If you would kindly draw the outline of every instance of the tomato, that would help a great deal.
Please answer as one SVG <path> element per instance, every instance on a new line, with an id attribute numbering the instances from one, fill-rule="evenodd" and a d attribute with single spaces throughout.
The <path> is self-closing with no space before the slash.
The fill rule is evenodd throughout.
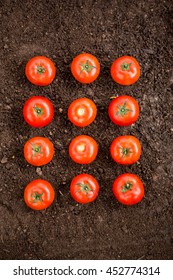
<path id="1" fill-rule="evenodd" d="M 71 66 L 71 71 L 75 79 L 80 82 L 83 83 L 87 84 L 93 82 L 99 76 L 100 70 L 100 66 L 99 62 L 96 57 L 92 55 L 87 53 L 82 53 L 84 54 L 80 54 L 73 59 Z"/>
<path id="2" fill-rule="evenodd" d="M 140 75 L 140 66 L 136 59 L 130 56 L 124 56 L 119 58 L 114 61 L 111 67 L 111 75 L 114 81 L 122 85 L 130 85 L 134 83 L 139 79 Z"/>
<path id="3" fill-rule="evenodd" d="M 141 201 L 144 196 L 144 186 L 142 182 L 139 178 L 139 177 L 134 174 L 126 173 L 117 177 L 113 184 L 113 192 L 118 201 L 126 205 L 132 205 L 137 203 Z"/>
<path id="4" fill-rule="evenodd" d="M 129 135 L 125 135 L 127 136 L 120 136 L 113 140 L 113 141 L 110 148 L 110 152 L 113 159 L 113 160 L 119 164 L 132 164 L 139 160 L 141 153 L 141 145 L 139 141 L 136 137 Z"/>
<path id="5" fill-rule="evenodd" d="M 85 204 L 93 201 L 97 198 L 99 191 L 100 188 L 98 183 L 96 179 L 92 176 L 88 174 L 81 174 L 73 178 L 73 179 L 70 186 L 70 192 L 73 199 L 79 203 L 81 203 Z"/>
<path id="6" fill-rule="evenodd" d="M 24 198 L 26 205 L 34 210 L 42 210 L 47 208 L 51 205 L 54 200 L 55 196 L 55 193 L 53 188 L 51 184 L 44 180 L 38 179 L 30 182 L 26 187 L 24 191 Z"/>
<path id="7" fill-rule="evenodd" d="M 83 127 L 87 126 L 93 122 L 96 116 L 97 112 L 97 108 L 94 102 L 91 100 L 87 98 L 80 98 L 75 100 L 70 104 L 70 105 L 68 109 L 68 117 L 71 122 L 77 126 L 82 127 Z"/>
<path id="8" fill-rule="evenodd" d="M 24 150 L 24 156 L 27 162 L 35 166 L 40 166 L 44 165 L 48 163 L 52 160 L 54 153 L 54 147 L 52 143 L 48 138 L 42 137 L 35 137 L 30 139 L 25 143 Z"/>
<path id="9" fill-rule="evenodd" d="M 29 98 L 24 105 L 23 110 L 23 115 L 26 122 L 30 125 L 34 127 L 42 127 L 47 125 L 52 121 L 54 114 L 54 108 L 51 102 L 47 98 L 39 96 L 36 96 Z"/>
<path id="10" fill-rule="evenodd" d="M 32 58 L 26 63 L 25 73 L 27 78 L 32 84 L 40 86 L 46 86 L 50 84 L 54 79 L 56 74 L 56 69 L 54 64 L 49 58 L 42 56 L 37 56 Z"/>
<path id="11" fill-rule="evenodd" d="M 127 126 L 133 124 L 138 119 L 139 113 L 139 106 L 136 100 L 130 96 L 125 95 L 123 96 L 119 96 L 112 100 L 109 106 L 108 111 L 109 116 L 112 122 L 120 126 Z"/>
<path id="12" fill-rule="evenodd" d="M 72 140 L 69 146 L 69 154 L 73 161 L 80 164 L 88 164 L 95 160 L 96 157 L 98 152 L 98 146 L 96 142 L 92 137 L 85 135 L 81 135 L 79 136 L 78 136 Z"/>

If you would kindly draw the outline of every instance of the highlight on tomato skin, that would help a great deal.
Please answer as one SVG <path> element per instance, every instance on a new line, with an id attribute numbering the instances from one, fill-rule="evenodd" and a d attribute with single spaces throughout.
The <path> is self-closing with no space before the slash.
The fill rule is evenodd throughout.
<path id="1" fill-rule="evenodd" d="M 27 162 L 32 165 L 37 166 L 41 166 L 49 163 L 52 159 L 54 155 L 54 148 L 53 144 L 48 138 L 42 137 L 37 136 L 30 139 L 25 143 L 24 148 L 24 157 Z"/>
<path id="2" fill-rule="evenodd" d="M 27 206 L 34 210 L 43 210 L 47 208 L 51 205 L 54 200 L 55 196 L 55 192 L 52 186 L 48 181 L 40 179 L 37 179 L 32 181 L 25 187 L 24 194 L 24 200 Z"/>
<path id="3" fill-rule="evenodd" d="M 23 108 L 23 115 L 25 120 L 29 125 L 33 127 L 40 128 L 48 125 L 52 120 L 54 116 L 54 108 L 50 100 L 49 99 L 42 96 L 33 96 L 26 101 Z"/>
<path id="4" fill-rule="evenodd" d="M 89 125 L 95 120 L 97 113 L 97 108 L 94 102 L 91 100 L 87 98 L 78 98 L 71 103 L 68 109 L 68 119 L 75 125 L 79 127 L 84 127 Z"/>
<path id="5" fill-rule="evenodd" d="M 138 62 L 134 57 L 130 56 L 124 56 L 117 58 L 113 63 L 110 70 L 112 78 L 115 82 L 121 85 L 128 86 L 133 84 L 138 81 L 138 80 L 140 76 L 140 66 Z"/>
<path id="6" fill-rule="evenodd" d="M 39 86 L 48 86 L 54 80 L 56 73 L 56 68 L 53 62 L 48 58 L 44 56 L 35 56 L 28 61 L 25 68 L 25 74 L 28 80 L 33 84 Z"/>
<path id="7" fill-rule="evenodd" d="M 141 147 L 140 141 L 134 136 L 130 135 L 125 135 L 117 137 L 113 140 L 111 145 L 110 148 L 110 153 L 114 161 L 119 164 L 128 165 L 132 164 L 138 161 L 141 155 L 142 148 Z"/>
<path id="8" fill-rule="evenodd" d="M 82 204 L 86 204 L 94 201 L 98 196 L 100 187 L 96 179 L 92 176 L 88 174 L 80 174 L 73 178 L 70 185 L 70 193 L 73 199 L 77 202 Z"/>
<path id="9" fill-rule="evenodd" d="M 139 113 L 140 111 L 138 103 L 133 97 L 125 95 L 121 95 L 123 96 L 114 97 L 112 101 L 110 103 L 108 109 L 108 113 L 109 117 L 113 123 L 119 126 L 128 126 L 136 122 L 139 116 Z"/>
<path id="10" fill-rule="evenodd" d="M 124 173 L 117 177 L 114 182 L 113 185 L 112 192 L 113 190 L 114 195 L 119 202 L 126 205 L 133 205 L 138 203 L 143 199 L 144 195 L 144 187 L 143 183 L 137 175 L 129 173 Z"/>
<path id="11" fill-rule="evenodd" d="M 72 139 L 72 140 L 69 146 L 69 154 L 72 160 L 77 163 L 80 164 L 88 164 L 94 161 L 98 153 L 98 145 L 96 141 L 91 137 L 87 135 L 80 135 Z"/>
<path id="12" fill-rule="evenodd" d="M 100 73 L 100 64 L 98 60 L 94 55 L 87 53 L 84 53 L 77 55 L 73 60 L 71 64 L 71 70 L 72 74 L 74 77 L 78 82 L 86 84 L 91 83 L 96 80 Z"/>

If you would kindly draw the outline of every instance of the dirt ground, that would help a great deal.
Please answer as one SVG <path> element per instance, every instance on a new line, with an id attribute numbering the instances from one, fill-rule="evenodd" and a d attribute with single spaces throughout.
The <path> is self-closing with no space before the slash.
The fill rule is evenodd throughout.
<path id="1" fill-rule="evenodd" d="M 172 99 L 171 86 L 173 82 L 171 42 L 172 38 L 171 30 L 172 0 L 153 0 L 149 1 L 125 0 L 101 0 L 38 1 L 3 0 L 1 4 L 1 43 L 0 66 L 1 109 L 0 122 L 1 133 L 0 160 L 1 181 L 0 188 L 0 259 L 173 259 L 173 191 L 171 174 L 173 174 L 171 132 L 171 105 Z M 133 126 L 125 128 L 118 127 L 110 122 L 107 113 L 110 96 L 128 94 L 134 96 L 140 104 L 141 112 L 138 122 Z M 121 206 L 115 199 L 112 193 L 112 183 L 116 177 L 125 172 L 136 173 L 145 184 L 145 197 L 140 204 L 130 207 Z M 42 95 L 51 99 L 55 107 L 55 119 L 49 126 L 41 129 L 33 129 L 24 122 L 22 115 L 22 108 L 26 99 L 34 95 Z M 56 199 L 51 207 L 41 212 L 35 212 L 27 208 L 23 200 L 23 188 L 32 180 L 37 178 L 47 179 L 54 187 L 56 192 Z M 139 138 L 143 147 L 143 152 L 139 162 L 131 166 L 118 166 L 109 156 L 109 147 L 115 136 L 131 134 Z M 24 74 L 25 63 L 34 55 L 45 55 L 53 60 L 57 68 L 56 79 L 49 87 L 37 87 L 29 83 Z M 55 144 L 55 156 L 51 163 L 41 168 L 36 168 L 26 163 L 23 156 L 23 147 L 28 138 L 38 135 L 48 137 Z M 94 175 L 101 185 L 100 195 L 96 201 L 87 205 L 78 205 L 70 198 L 69 185 L 73 177 L 84 172 Z M 114 59 L 123 55 L 132 55 L 140 62 L 142 72 L 139 81 L 132 86 L 124 87 L 113 82 L 110 75 L 110 67 Z M 82 52 L 88 52 L 96 56 L 101 64 L 101 74 L 93 84 L 83 85 L 75 81 L 70 72 L 70 64 L 74 56 Z M 99 153 L 97 159 L 90 165 L 77 165 L 68 157 L 68 146 L 72 138 L 81 134 L 92 135 L 99 144 Z M 97 118 L 90 126 L 81 129 L 74 126 L 67 120 L 67 108 L 74 99 L 86 96 L 96 103 L 98 110 Z"/>

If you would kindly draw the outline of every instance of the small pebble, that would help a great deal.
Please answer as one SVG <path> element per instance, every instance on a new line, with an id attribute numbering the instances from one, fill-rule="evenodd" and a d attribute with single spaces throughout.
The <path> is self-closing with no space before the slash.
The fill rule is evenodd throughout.
<path id="1" fill-rule="evenodd" d="M 42 171 L 40 167 L 38 167 L 36 168 L 36 172 L 40 177 L 42 175 Z"/>
<path id="2" fill-rule="evenodd" d="M 6 156 L 4 156 L 1 161 L 2 164 L 7 163 L 8 160 Z"/>

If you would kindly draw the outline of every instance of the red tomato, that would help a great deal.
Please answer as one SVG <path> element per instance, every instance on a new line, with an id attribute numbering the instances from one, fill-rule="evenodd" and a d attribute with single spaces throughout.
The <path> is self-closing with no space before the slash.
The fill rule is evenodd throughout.
<path id="1" fill-rule="evenodd" d="M 87 98 L 80 98 L 75 100 L 70 104 L 70 105 L 68 109 L 68 117 L 71 122 L 77 126 L 82 127 L 83 127 L 87 126 L 93 122 L 96 116 L 97 112 L 97 108 L 94 102 L 91 100 Z"/>
<path id="2" fill-rule="evenodd" d="M 52 121 L 54 114 L 54 109 L 52 103 L 47 98 L 39 96 L 36 96 L 29 98 L 26 102 L 23 108 L 23 115 L 26 122 L 30 125 L 34 127 L 42 127 L 47 125 Z"/>
<path id="3" fill-rule="evenodd" d="M 110 152 L 113 159 L 113 160 L 119 164 L 124 164 L 129 165 L 127 164 L 132 164 L 139 160 L 141 153 L 141 145 L 139 141 L 136 137 L 129 135 L 125 135 L 127 136 L 120 136 L 113 140 L 113 141 L 110 148 Z"/>
<path id="4" fill-rule="evenodd" d="M 96 157 L 98 152 L 98 146 L 96 142 L 92 137 L 85 135 L 81 135 L 79 136 L 78 136 L 72 140 L 69 146 L 69 154 L 73 161 L 80 164 L 88 164 L 95 160 Z"/>
<path id="5" fill-rule="evenodd" d="M 123 95 L 125 96 L 119 96 L 112 100 L 109 106 L 108 111 L 109 116 L 112 122 L 120 126 L 127 126 L 133 124 L 138 119 L 139 113 L 139 106 L 136 100 L 130 96 L 129 96 Z"/>
<path id="6" fill-rule="evenodd" d="M 26 205 L 34 210 L 42 210 L 47 208 L 51 205 L 54 200 L 55 194 L 54 190 L 51 184 L 45 180 L 37 179 L 38 180 L 34 180 L 27 185 L 24 191 L 24 198 Z"/>
<path id="7" fill-rule="evenodd" d="M 50 84 L 54 79 L 56 74 L 56 69 L 54 64 L 49 58 L 42 56 L 37 56 L 32 58 L 31 58 L 26 65 L 25 72 L 27 78 L 32 84 L 40 86 L 46 86 Z"/>
<path id="8" fill-rule="evenodd" d="M 52 143 L 48 138 L 42 137 L 35 137 L 30 139 L 25 143 L 24 150 L 24 156 L 27 162 L 35 166 L 40 166 L 44 165 L 48 163 L 52 160 L 54 153 L 54 147 Z"/>
<path id="9" fill-rule="evenodd" d="M 80 54 L 73 59 L 71 66 L 71 71 L 75 79 L 80 82 L 85 84 L 93 82 L 99 75 L 100 71 L 100 65 L 96 57 L 92 55 L 87 53 L 82 53 L 84 54 Z"/>
<path id="10" fill-rule="evenodd" d="M 122 85 L 130 85 L 134 83 L 139 79 L 140 75 L 140 68 L 139 64 L 136 59 L 130 56 L 124 56 L 119 58 L 114 61 L 111 67 L 111 75 L 114 81 Z"/>
<path id="11" fill-rule="evenodd" d="M 73 178 L 73 179 L 70 186 L 70 192 L 73 199 L 79 203 L 81 203 L 85 204 L 93 201 L 97 198 L 99 191 L 100 188 L 98 183 L 94 177 L 88 174 L 81 174 Z"/>
<path id="12" fill-rule="evenodd" d="M 139 178 L 139 177 L 134 174 L 126 173 L 127 174 L 123 174 L 117 177 L 113 184 L 113 192 L 118 201 L 126 205 L 132 205 L 137 203 L 141 201 L 144 196 L 144 187 L 142 182 Z"/>

